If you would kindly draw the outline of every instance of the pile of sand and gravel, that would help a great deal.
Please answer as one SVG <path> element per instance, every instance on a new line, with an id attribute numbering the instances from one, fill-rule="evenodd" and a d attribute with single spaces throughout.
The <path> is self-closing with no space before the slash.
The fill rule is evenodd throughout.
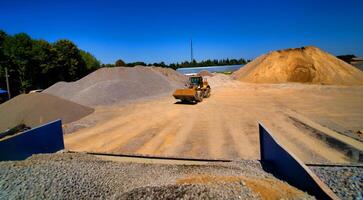
<path id="1" fill-rule="evenodd" d="M 259 162 L 242 160 L 235 163 L 212 163 L 204 165 L 179 165 L 157 164 L 133 163 L 108 161 L 89 155 L 77 153 L 54 153 L 56 154 L 35 155 L 23 161 L 14 161 L 0 162 L 0 197 L 7 199 L 122 199 L 314 199 L 313 197 L 281 181 L 268 173 L 264 172 Z"/>
<path id="2" fill-rule="evenodd" d="M 112 105 L 124 101 L 130 101 L 142 98 L 160 95 L 161 94 L 169 93 L 175 89 L 183 86 L 187 80 L 185 76 L 171 69 L 156 67 L 147 67 L 137 66 L 132 68 L 126 67 L 102 68 L 77 81 L 68 83 L 66 82 L 59 82 L 48 88 L 43 92 L 50 94 L 87 106 Z"/>
<path id="3" fill-rule="evenodd" d="M 20 124 L 24 124 L 27 126 L 34 127 L 57 119 L 61 119 L 63 123 L 67 123 L 75 121 L 93 112 L 94 109 L 71 102 L 51 95 L 40 93 L 34 93 L 32 94 L 23 94 L 16 97 L 0 105 L 0 132 L 5 130 L 16 126 Z"/>
<path id="4" fill-rule="evenodd" d="M 350 64 L 356 67 L 362 71 L 363 71 L 363 58 L 358 58 L 354 59 L 353 57 L 353 60 Z"/>
<path id="5" fill-rule="evenodd" d="M 201 71 L 196 75 L 203 76 L 207 76 L 212 77 L 215 75 L 207 70 L 203 70 Z"/>
<path id="6" fill-rule="evenodd" d="M 318 84 L 341 85 L 363 85 L 363 72 L 351 65 L 339 59 L 334 56 L 315 47 L 310 46 L 299 48 L 275 51 L 262 55 L 232 74 L 233 78 L 244 82 L 257 83 L 275 83 L 296 82 Z"/>

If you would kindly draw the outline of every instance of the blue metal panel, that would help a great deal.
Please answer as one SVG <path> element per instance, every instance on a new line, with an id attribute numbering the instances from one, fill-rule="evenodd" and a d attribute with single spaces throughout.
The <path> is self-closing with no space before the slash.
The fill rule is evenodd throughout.
<path id="1" fill-rule="evenodd" d="M 34 154 L 43 153 L 53 153 L 58 151 L 64 149 L 64 143 L 63 138 L 62 125 L 61 120 L 57 120 L 24 132 L 9 138 L 0 141 L 0 161 L 11 160 L 22 160 Z"/>
<path id="2" fill-rule="evenodd" d="M 298 188 L 303 191 L 305 191 L 319 199 L 339 199 L 323 182 L 319 180 L 317 176 L 303 163 L 295 156 L 287 151 L 283 146 L 279 144 L 267 130 L 260 124 L 259 125 L 260 146 L 261 162 L 264 169 L 279 178 Z"/>
<path id="3" fill-rule="evenodd" d="M 5 90 L 0 89 L 0 95 L 5 94 L 7 94 L 7 91 Z"/>

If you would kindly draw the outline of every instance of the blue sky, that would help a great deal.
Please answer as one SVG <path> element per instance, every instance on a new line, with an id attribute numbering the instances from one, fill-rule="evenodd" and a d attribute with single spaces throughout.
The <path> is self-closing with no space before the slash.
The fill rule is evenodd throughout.
<path id="1" fill-rule="evenodd" d="M 90 52 L 104 63 L 113 63 L 118 57 L 128 62 L 138 61 L 151 62 L 178 62 L 190 59 L 189 40 L 193 38 L 195 57 L 198 60 L 206 59 L 241 58 L 251 59 L 271 50 L 309 45 L 314 45 L 336 55 L 345 54 L 355 54 L 363 57 L 363 0 L 330 1 L 326 0 L 289 0 L 283 1 L 243 0 L 222 0 L 218 1 L 208 0 L 153 0 L 131 0 L 127 1 L 95 0 L 84 1 L 70 0 L 0 0 L 0 28 L 10 34 L 24 32 L 37 39 L 43 39 L 53 42 L 59 39 L 69 39 L 76 43 L 80 48 Z"/>

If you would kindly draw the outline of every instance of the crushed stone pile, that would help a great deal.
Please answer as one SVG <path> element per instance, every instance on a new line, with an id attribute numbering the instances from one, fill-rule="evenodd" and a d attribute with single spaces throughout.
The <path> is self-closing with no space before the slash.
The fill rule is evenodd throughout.
<path id="1" fill-rule="evenodd" d="M 34 93 L 30 94 L 23 94 L 16 97 L 0 105 L 0 132 L 10 128 L 14 127 L 20 124 L 24 124 L 27 126 L 34 127 L 57 119 L 61 119 L 63 123 L 67 123 L 75 121 L 83 117 L 92 113 L 94 109 L 69 101 L 62 99 L 58 97 L 47 94 L 41 93 Z"/>
<path id="2" fill-rule="evenodd" d="M 270 52 L 259 57 L 254 60 L 232 74 L 233 78 L 244 82 L 257 83 L 276 83 L 295 82 L 317 84 L 340 85 L 363 85 L 363 72 L 355 67 L 316 47 L 309 46 L 305 47 L 275 51 Z"/>
<path id="3" fill-rule="evenodd" d="M 363 199 L 363 166 L 334 166 L 336 167 L 330 166 L 308 166 L 322 181 L 326 183 L 337 196 L 342 199 Z"/>
<path id="4" fill-rule="evenodd" d="M 182 84 L 185 84 L 186 80 L 187 82 L 187 77 L 184 75 L 180 73 L 175 70 L 169 68 L 155 67 L 149 67 L 150 69 L 163 75 L 170 81 L 172 85 L 178 87 Z"/>
<path id="5" fill-rule="evenodd" d="M 84 105 L 89 106 L 111 105 L 124 101 L 128 101 L 155 96 L 173 91 L 176 88 L 183 86 L 187 80 L 185 76 L 171 69 L 156 67 L 149 67 L 138 66 L 134 67 L 125 67 L 103 68 L 100 69 L 75 82 L 59 82 L 48 88 L 44 92 Z"/>
<path id="6" fill-rule="evenodd" d="M 233 82 L 235 82 L 240 83 L 240 82 L 233 80 L 229 75 L 221 74 L 216 74 L 212 77 L 207 77 L 207 80 L 212 89 L 214 88 L 221 87 L 229 85 L 229 86 L 233 84 Z"/>
<path id="7" fill-rule="evenodd" d="M 7 199 L 262 199 L 314 199 L 314 198 L 264 172 L 258 161 L 241 161 L 233 163 L 226 163 L 199 165 L 175 165 L 134 163 L 107 161 L 94 156 L 77 153 L 58 153 L 33 156 L 23 161 L 14 161 L 0 162 L 0 199 Z"/>
<path id="8" fill-rule="evenodd" d="M 207 76 L 211 77 L 215 75 L 207 70 L 203 70 L 201 71 L 196 75 L 203 76 Z"/>
<path id="9" fill-rule="evenodd" d="M 351 64 L 356 67 L 362 71 L 363 71 L 363 61 L 354 61 L 356 62 L 352 62 Z"/>

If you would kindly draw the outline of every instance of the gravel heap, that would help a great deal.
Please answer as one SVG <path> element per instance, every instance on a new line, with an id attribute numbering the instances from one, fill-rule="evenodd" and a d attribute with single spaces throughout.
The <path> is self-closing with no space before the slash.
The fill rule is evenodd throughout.
<path id="1" fill-rule="evenodd" d="M 203 70 L 201 71 L 196 75 L 203 76 L 210 76 L 211 77 L 215 75 L 207 70 Z"/>
<path id="2" fill-rule="evenodd" d="M 254 60 L 232 74 L 232 77 L 243 82 L 258 83 L 276 83 L 295 82 L 315 84 L 342 85 L 363 85 L 363 72 L 355 67 L 320 49 L 312 46 L 274 51 L 273 51 L 258 57 Z"/>
<path id="3" fill-rule="evenodd" d="M 268 197 L 279 199 L 313 199 L 312 197 L 294 188 L 263 171 L 258 161 L 245 161 L 222 164 L 196 165 L 177 165 L 147 164 L 107 161 L 90 155 L 74 153 L 58 153 L 52 154 L 36 155 L 24 161 L 16 161 L 0 162 L 0 199 L 162 199 L 175 199 L 179 198 L 188 199 L 258 199 Z"/>
<path id="4" fill-rule="evenodd" d="M 75 82 L 59 82 L 46 89 L 44 92 L 50 94 L 84 105 L 89 106 L 110 105 L 126 101 L 132 101 L 138 99 L 150 97 L 172 92 L 176 88 L 182 87 L 187 80 L 185 76 L 174 70 L 157 67 L 149 67 L 138 66 L 134 67 L 125 67 L 103 68 L 100 69 Z"/>
<path id="5" fill-rule="evenodd" d="M 186 80 L 187 82 L 187 77 L 184 75 L 178 72 L 177 71 L 170 68 L 155 67 L 151 67 L 150 69 L 156 72 L 161 74 L 167 78 L 172 85 L 178 87 L 182 84 L 185 84 Z"/>
<path id="6" fill-rule="evenodd" d="M 319 178 L 325 182 L 332 190 L 336 195 L 342 199 L 363 199 L 363 166 L 359 167 L 345 166 L 309 166 L 313 172 L 317 174 Z"/>
<path id="7" fill-rule="evenodd" d="M 351 64 L 356 67 L 362 71 L 363 71 L 363 61 L 354 61 L 349 64 Z"/>
<path id="8" fill-rule="evenodd" d="M 34 93 L 30 94 L 23 94 L 16 97 L 0 105 L 0 132 L 5 130 L 9 128 L 12 128 L 20 124 L 25 124 L 26 126 L 33 127 L 58 119 L 61 119 L 64 124 L 72 122 L 77 120 L 87 115 L 92 113 L 94 109 L 69 101 L 60 98 L 55 96 L 41 93 Z"/>
<path id="9" fill-rule="evenodd" d="M 234 84 L 234 82 L 240 83 L 237 81 L 233 81 L 230 76 L 231 75 L 220 74 L 216 74 L 212 77 L 207 77 L 207 80 L 212 89 L 214 88 L 221 87 L 229 87 L 229 86 Z M 240 85 L 237 86 L 240 87 Z"/>

